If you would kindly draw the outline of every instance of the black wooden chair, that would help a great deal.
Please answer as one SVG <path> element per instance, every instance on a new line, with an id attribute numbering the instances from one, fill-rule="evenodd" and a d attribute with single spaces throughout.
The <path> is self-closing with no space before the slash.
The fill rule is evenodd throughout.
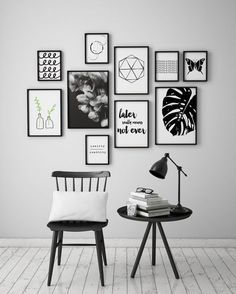
<path id="1" fill-rule="evenodd" d="M 107 265 L 106 253 L 105 248 L 103 233 L 103 228 L 108 225 L 108 220 L 105 222 L 99 222 L 77 221 L 66 221 L 50 222 L 46 225 L 53 231 L 53 233 L 49 266 L 48 280 L 47 285 L 50 286 L 52 277 L 54 263 L 56 251 L 58 247 L 58 266 L 61 262 L 62 248 L 64 246 L 96 246 L 101 285 L 104 286 L 103 262 Z M 110 171 L 92 172 L 74 172 L 58 171 L 54 171 L 51 176 L 56 178 L 56 183 L 57 191 L 76 191 L 78 186 L 80 191 L 106 191 L 107 179 L 110 175 Z M 69 232 L 94 231 L 96 244 L 81 244 L 63 244 L 63 232 Z"/>

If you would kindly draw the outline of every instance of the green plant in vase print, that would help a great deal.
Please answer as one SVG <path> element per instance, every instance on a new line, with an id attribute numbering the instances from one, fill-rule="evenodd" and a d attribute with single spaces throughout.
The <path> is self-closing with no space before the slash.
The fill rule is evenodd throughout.
<path id="1" fill-rule="evenodd" d="M 52 119 L 51 116 L 52 112 L 55 110 L 56 106 L 56 104 L 55 104 L 51 107 L 52 108 L 48 110 L 48 115 L 46 120 L 45 125 L 47 129 L 52 129 L 54 128 L 54 124 Z"/>
<path id="2" fill-rule="evenodd" d="M 40 102 L 40 101 L 36 96 L 34 100 L 36 108 L 38 115 L 36 121 L 36 129 L 44 129 L 44 120 L 41 114 L 42 108 Z"/>

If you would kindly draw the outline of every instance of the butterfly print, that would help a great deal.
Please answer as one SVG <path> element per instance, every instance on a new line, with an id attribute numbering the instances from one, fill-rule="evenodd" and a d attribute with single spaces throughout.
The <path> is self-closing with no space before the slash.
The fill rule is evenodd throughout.
<path id="1" fill-rule="evenodd" d="M 194 70 L 198 70 L 196 71 L 201 72 L 201 74 L 203 74 L 202 69 L 205 59 L 206 58 L 203 58 L 195 62 L 188 58 L 184 59 L 186 60 L 188 66 L 188 70 L 189 70 L 187 74 L 188 74 Z"/>

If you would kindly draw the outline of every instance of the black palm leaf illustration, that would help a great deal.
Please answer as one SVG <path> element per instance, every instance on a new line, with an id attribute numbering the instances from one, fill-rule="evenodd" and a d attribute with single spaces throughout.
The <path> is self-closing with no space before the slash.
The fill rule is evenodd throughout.
<path id="1" fill-rule="evenodd" d="M 196 94 L 193 93 L 191 88 L 178 87 L 180 88 L 171 88 L 167 90 L 166 96 L 163 100 L 162 112 L 163 116 L 163 121 L 166 128 L 173 136 L 182 136 L 187 134 L 192 131 L 196 130 Z"/>

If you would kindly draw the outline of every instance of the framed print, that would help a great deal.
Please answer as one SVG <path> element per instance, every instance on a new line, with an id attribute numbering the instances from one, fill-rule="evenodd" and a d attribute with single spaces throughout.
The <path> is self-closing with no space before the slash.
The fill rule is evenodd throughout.
<path id="1" fill-rule="evenodd" d="M 114 125 L 115 143 L 115 148 L 149 148 L 149 100 L 116 100 L 114 104 L 114 117 L 115 121 Z"/>
<path id="2" fill-rule="evenodd" d="M 109 34 L 107 33 L 86 33 L 85 36 L 85 64 L 108 64 L 109 62 Z"/>
<path id="3" fill-rule="evenodd" d="M 109 71 L 68 71 L 68 128 L 109 128 Z"/>
<path id="4" fill-rule="evenodd" d="M 114 65 L 114 93 L 118 95 L 128 94 L 132 95 L 136 95 L 149 94 L 149 47 L 145 46 L 137 46 L 133 47 L 129 46 L 124 47 L 118 46 L 120 47 L 114 47 L 114 56 L 115 60 Z"/>
<path id="5" fill-rule="evenodd" d="M 27 112 L 28 132 L 28 136 L 35 137 L 47 137 L 62 136 L 62 89 L 27 89 Z"/>
<path id="6" fill-rule="evenodd" d="M 86 165 L 108 165 L 109 163 L 109 135 L 87 135 L 85 136 L 86 146 L 85 150 L 86 156 L 85 155 L 86 160 Z"/>
<path id="7" fill-rule="evenodd" d="M 208 51 L 184 51 L 183 56 L 183 79 L 185 82 L 192 81 L 196 82 L 199 81 L 203 81 L 201 82 L 207 81 L 208 77 L 207 78 L 208 72 Z"/>
<path id="8" fill-rule="evenodd" d="M 197 145 L 197 87 L 155 87 L 156 92 L 155 101 L 155 145 Z"/>
<path id="9" fill-rule="evenodd" d="M 155 51 L 155 80 L 156 82 L 175 81 L 179 81 L 179 52 L 177 51 Z"/>
<path id="10" fill-rule="evenodd" d="M 62 66 L 61 62 L 62 56 L 62 52 L 59 50 L 47 50 L 43 51 L 37 51 L 37 55 L 38 73 L 38 81 L 61 81 L 62 79 L 62 75 L 61 70 Z"/>

